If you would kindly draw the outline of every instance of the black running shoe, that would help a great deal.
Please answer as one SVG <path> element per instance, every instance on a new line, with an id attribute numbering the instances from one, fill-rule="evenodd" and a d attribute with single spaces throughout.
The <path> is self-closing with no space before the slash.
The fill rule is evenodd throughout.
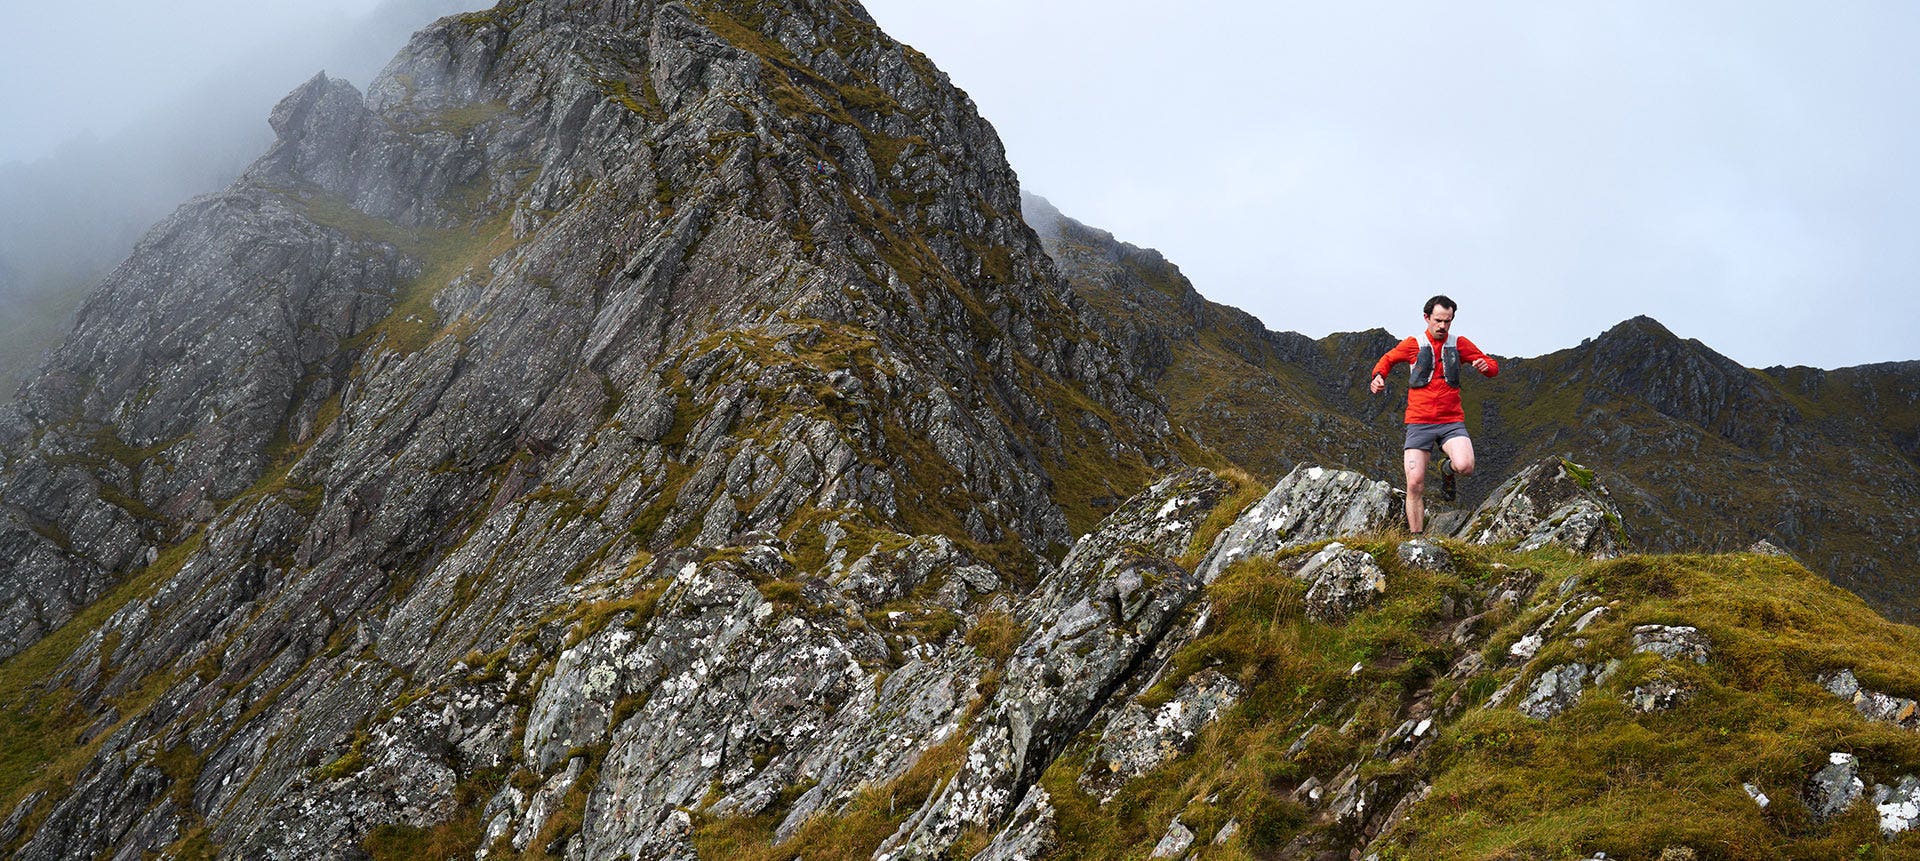
<path id="1" fill-rule="evenodd" d="M 1444 500 L 1451 502 L 1455 500 L 1457 495 L 1456 486 L 1456 475 L 1448 462 L 1443 461 L 1441 465 L 1442 480 L 1441 485 L 1441 494 Z"/>

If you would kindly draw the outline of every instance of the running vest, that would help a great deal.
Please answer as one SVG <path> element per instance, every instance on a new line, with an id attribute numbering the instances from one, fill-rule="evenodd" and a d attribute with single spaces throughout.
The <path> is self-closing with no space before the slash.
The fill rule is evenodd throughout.
<path id="1" fill-rule="evenodd" d="M 1432 345 L 1426 333 L 1422 333 L 1414 337 L 1418 344 L 1418 356 L 1410 368 L 1410 388 L 1425 388 L 1431 381 L 1435 363 Z M 1457 345 L 1458 335 L 1450 332 L 1442 348 L 1441 365 L 1444 379 L 1450 385 L 1458 389 L 1460 382 L 1459 354 Z"/>

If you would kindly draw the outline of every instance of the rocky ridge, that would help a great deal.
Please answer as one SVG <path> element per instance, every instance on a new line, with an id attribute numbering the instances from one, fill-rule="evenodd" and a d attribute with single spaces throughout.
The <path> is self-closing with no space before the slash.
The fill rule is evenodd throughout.
<path id="1" fill-rule="evenodd" d="M 1793 727 L 1718 719 L 1731 741 L 1687 740 L 1718 772 L 1631 784 L 1654 809 L 1684 790 L 1791 797 L 1842 743 L 1879 776 L 1920 771 L 1909 729 L 1866 717 L 1814 681 L 1844 667 L 1895 699 L 1920 690 L 1906 670 L 1920 645 L 1778 556 L 1592 559 L 1625 550 L 1611 492 L 1567 461 L 1512 483 L 1484 513 L 1515 533 L 1471 541 L 1394 541 L 1388 486 L 1358 472 L 1301 464 L 1276 485 L 1180 462 L 1219 459 L 1168 418 L 1185 408 L 1155 394 L 1151 329 L 1116 329 L 1062 280 L 1030 231 L 993 132 L 926 59 L 886 38 L 854 4 L 525 0 L 423 30 L 366 93 L 318 76 L 273 112 L 278 142 L 230 191 L 191 203 L 153 234 L 83 310 L 73 334 L 0 423 L 4 625 L 4 851 L 19 858 L 119 857 L 1020 858 L 1125 854 L 1338 857 L 1369 851 L 1441 858 L 1467 808 L 1489 823 L 1515 814 L 1486 775 L 1523 767 L 1552 781 L 1559 746 L 1593 725 L 1634 741 L 1650 720 L 1713 728 L 1726 701 Z M 1827 821 L 1741 821 L 1741 834 L 1807 849 L 1884 833 L 1844 804 Z M 1580 851 L 1643 852 L 1645 839 L 1697 839 L 1671 830 L 1579 835 Z M 1648 773 L 1677 754 L 1639 741 L 1609 755 Z M 1515 704 L 1549 677 L 1561 701 L 1551 712 Z M 1561 796 L 1573 807 L 1613 797 L 1576 781 Z M 1913 792 L 1898 777 L 1875 802 L 1901 810 Z M 1875 635 L 1836 652 L 1837 623 Z M 1745 576 L 1794 595 L 1725 586 Z"/>

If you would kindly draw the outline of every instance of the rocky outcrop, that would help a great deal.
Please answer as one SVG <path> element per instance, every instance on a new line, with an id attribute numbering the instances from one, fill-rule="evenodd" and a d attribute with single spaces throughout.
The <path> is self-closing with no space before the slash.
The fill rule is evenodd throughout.
<path id="1" fill-rule="evenodd" d="M 1333 542 L 1309 559 L 1293 576 L 1311 583 L 1304 599 L 1308 617 L 1320 622 L 1340 622 L 1379 598 L 1388 588 L 1386 573 L 1370 554 Z"/>
<path id="2" fill-rule="evenodd" d="M 1127 782 L 1140 777 L 1192 748 L 1198 732 L 1239 701 L 1244 694 L 1243 686 L 1215 670 L 1203 670 L 1184 681 L 1171 699 L 1154 709 L 1130 699 L 1106 725 L 1077 782 L 1103 803 L 1111 801 Z"/>
<path id="3" fill-rule="evenodd" d="M 1072 737 L 1083 729 L 1121 682 L 1149 655 L 1200 588 L 1200 583 L 1171 559 L 1187 550 L 1195 531 L 1224 493 L 1225 484 L 1208 473 L 1194 472 L 1161 481 L 1125 505 L 1097 531 L 1081 538 L 1056 571 L 1038 586 L 1023 622 L 1032 633 L 1015 651 L 996 694 L 973 727 L 965 764 L 943 789 L 903 825 L 876 857 L 891 859 L 933 858 L 942 855 L 966 826 L 987 827 L 1000 820 Z"/>
<path id="4" fill-rule="evenodd" d="M 1391 489 L 1385 482 L 1370 480 L 1355 472 L 1302 465 L 1293 470 L 1223 532 L 1197 570 L 1201 580 L 1210 583 L 1232 563 L 1325 539 L 1374 531 L 1388 524 L 1393 507 Z"/>
<path id="5" fill-rule="evenodd" d="M 1626 538 L 1618 511 L 1604 485 L 1599 482 L 1592 471 L 1563 458 L 1551 458 L 1524 468 L 1501 484 L 1467 520 L 1459 537 L 1474 544 L 1503 544 L 1515 541 L 1517 550 L 1529 550 L 1553 544 L 1596 558 L 1611 558 L 1625 552 Z"/>
<path id="6" fill-rule="evenodd" d="M 22 793 L 32 857 L 160 852 L 186 834 L 250 857 L 338 857 L 378 829 L 427 829 L 469 812 L 509 846 L 572 830 L 565 852 L 672 858 L 690 846 L 689 809 L 740 816 L 791 803 L 784 834 L 870 785 L 894 780 L 957 731 L 1005 654 L 980 652 L 1022 628 L 1010 595 L 1046 578 L 1074 537 L 1176 460 L 1162 407 L 1093 327 L 1021 218 L 1018 188 L 993 131 L 930 62 L 883 35 L 858 5 L 527 1 L 443 20 L 422 31 L 366 91 L 318 75 L 274 109 L 275 144 L 230 190 L 190 203 L 152 233 L 77 315 L 74 332 L 0 421 L 0 655 L 31 648 L 85 606 L 94 630 L 57 644 L 58 679 L 22 702 L 93 731 L 50 730 L 43 755 L 73 764 L 74 778 Z M 1194 587 L 1164 559 L 1139 558 L 1114 570 L 1096 612 L 1114 605 L 1142 640 Z M 1116 643 L 1090 674 L 1122 673 L 1131 643 Z M 1053 594 L 1063 614 L 1088 595 Z"/>
<path id="7" fill-rule="evenodd" d="M 1820 676 L 1818 683 L 1835 696 L 1850 703 L 1860 715 L 1874 721 L 1892 724 L 1908 729 L 1920 731 L 1920 704 L 1913 699 L 1895 696 L 1863 687 L 1850 669 L 1843 669 Z"/>

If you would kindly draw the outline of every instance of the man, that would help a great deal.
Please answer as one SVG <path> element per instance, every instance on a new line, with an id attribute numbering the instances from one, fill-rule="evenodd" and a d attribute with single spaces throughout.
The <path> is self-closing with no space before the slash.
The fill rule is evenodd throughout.
<path id="1" fill-rule="evenodd" d="M 1381 357 L 1374 368 L 1369 391 L 1379 395 L 1386 387 L 1385 375 L 1398 363 L 1411 364 L 1403 461 L 1407 485 L 1405 509 L 1409 530 L 1416 536 L 1424 534 L 1424 486 L 1431 455 L 1429 449 L 1437 443 L 1448 458 L 1442 465 L 1442 496 L 1450 501 L 1456 498 L 1456 476 L 1471 475 L 1475 467 L 1473 447 L 1465 427 L 1459 388 L 1463 361 L 1488 378 L 1498 374 L 1498 364 L 1467 339 L 1450 334 L 1457 304 L 1442 294 L 1426 301 L 1423 311 L 1426 323 L 1424 336 L 1409 337 Z"/>

